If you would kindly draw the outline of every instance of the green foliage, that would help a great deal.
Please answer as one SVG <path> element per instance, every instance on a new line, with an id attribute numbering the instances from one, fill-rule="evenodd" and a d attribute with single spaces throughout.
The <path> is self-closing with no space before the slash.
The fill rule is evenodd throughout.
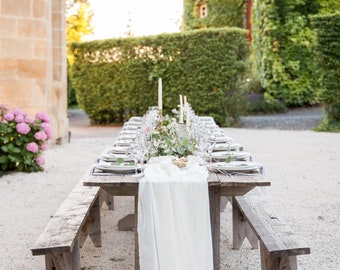
<path id="1" fill-rule="evenodd" d="M 320 96 L 321 100 L 325 105 L 327 121 L 324 122 L 323 125 L 331 125 L 340 122 L 340 13 L 329 15 L 323 15 L 313 16 L 312 20 L 317 32 L 317 44 L 315 49 L 317 56 L 317 65 L 320 76 L 320 80 L 323 90 Z"/>
<path id="2" fill-rule="evenodd" d="M 4 105 L 0 104 L 0 174 L 9 171 L 20 171 L 29 172 L 42 171 L 43 169 L 44 160 L 42 156 L 42 152 L 47 149 L 46 142 L 52 136 L 52 132 L 48 116 L 44 113 L 38 113 L 35 119 L 26 115 L 27 114 L 18 109 L 10 110 Z"/>
<path id="3" fill-rule="evenodd" d="M 179 94 L 186 95 L 190 104 L 198 115 L 212 115 L 219 124 L 224 124 L 229 117 L 235 122 L 239 119 L 239 114 L 233 111 L 234 102 L 230 102 L 231 98 L 241 103 L 236 97 L 241 96 L 241 86 L 247 71 L 247 59 L 249 51 L 247 37 L 247 31 L 236 28 L 220 28 L 222 29 L 200 30 L 180 33 L 143 37 L 114 39 L 71 44 L 75 60 L 73 67 L 73 85 L 76 90 L 77 99 L 80 107 L 88 114 L 92 123 L 103 123 L 122 122 L 134 115 L 142 115 L 151 106 L 157 104 L 157 89 L 158 77 L 163 79 L 163 103 L 164 113 L 168 113 L 178 105 Z"/>
<path id="4" fill-rule="evenodd" d="M 317 102 L 317 84 L 315 72 L 315 66 L 313 54 L 313 44 L 315 37 L 315 33 L 311 30 L 309 16 L 318 12 L 319 6 L 316 0 L 309 1 L 305 0 L 278 0 L 276 1 L 255 1 L 253 9 L 253 40 L 252 47 L 254 63 L 253 66 L 255 75 L 258 79 L 269 97 L 283 102 L 288 106 L 293 106 L 311 104 Z"/>
<path id="5" fill-rule="evenodd" d="M 320 14 L 329 14 L 336 13 L 340 12 L 340 1 L 338 0 L 319 0 L 319 3 L 321 7 Z"/>
<path id="6" fill-rule="evenodd" d="M 242 27 L 242 10 L 244 6 L 247 1 L 243 0 L 214 0 L 206 1 L 184 0 L 183 28 L 185 30 L 189 30 L 214 27 L 218 28 L 227 26 L 232 27 Z M 202 3 L 206 3 L 207 7 L 208 16 L 201 18 L 200 17 L 199 5 Z"/>
<path id="7" fill-rule="evenodd" d="M 90 10 L 90 5 L 87 0 L 66 0 L 66 13 L 67 17 L 66 24 L 67 53 L 67 82 L 68 102 L 68 106 L 72 106 L 77 104 L 76 98 L 75 91 L 72 85 L 71 77 L 72 77 L 71 66 L 73 62 L 73 56 L 69 49 L 69 45 L 71 42 L 80 41 L 86 36 L 93 33 L 93 27 L 91 26 L 91 22 L 93 14 Z"/>

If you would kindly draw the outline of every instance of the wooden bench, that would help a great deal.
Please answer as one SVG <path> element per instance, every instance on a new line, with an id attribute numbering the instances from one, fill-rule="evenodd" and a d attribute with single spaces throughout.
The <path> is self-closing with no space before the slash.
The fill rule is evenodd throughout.
<path id="1" fill-rule="evenodd" d="M 76 184 L 76 185 L 54 215 L 31 249 L 33 255 L 45 255 L 45 264 L 47 270 L 69 270 L 80 269 L 80 250 L 88 235 L 96 247 L 101 247 L 100 210 L 101 204 L 105 201 L 109 208 L 113 210 L 113 197 L 106 192 L 98 187 L 89 187 L 83 186 L 83 179 Z"/>
<path id="2" fill-rule="evenodd" d="M 245 238 L 247 238 L 252 248 L 258 248 L 258 242 L 260 242 L 261 266 L 261 270 L 279 270 L 283 269 L 292 270 L 297 269 L 297 255 L 310 254 L 310 249 L 301 236 L 294 232 L 277 217 L 270 212 L 267 203 L 258 199 L 258 197 L 250 194 L 248 195 L 237 197 L 233 197 L 232 201 L 233 213 L 233 248 L 238 249 L 240 248 Z"/>

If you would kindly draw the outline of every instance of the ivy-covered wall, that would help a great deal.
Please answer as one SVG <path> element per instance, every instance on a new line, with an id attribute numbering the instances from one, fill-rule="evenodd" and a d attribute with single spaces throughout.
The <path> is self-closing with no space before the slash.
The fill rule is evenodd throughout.
<path id="1" fill-rule="evenodd" d="M 203 0 L 199 1 L 195 0 L 184 0 L 183 19 L 183 30 L 189 30 L 214 27 L 218 28 L 227 26 L 232 27 L 243 27 L 242 22 L 242 16 L 246 8 L 245 3 L 248 1 L 244 0 Z M 201 4 L 205 4 L 207 8 L 207 16 L 203 18 L 200 17 L 200 12 L 199 8 Z"/>
<path id="2" fill-rule="evenodd" d="M 212 115 L 219 124 L 225 124 L 227 119 L 238 120 L 243 107 L 241 86 L 244 81 L 247 68 L 247 60 L 249 53 L 249 44 L 247 40 L 247 31 L 239 28 L 222 28 L 191 31 L 153 36 L 102 40 L 72 44 L 72 49 L 75 59 L 73 66 L 72 84 L 76 91 L 77 100 L 81 108 L 86 112 L 93 123 L 111 123 L 124 121 L 133 115 L 142 115 L 151 106 L 157 105 L 157 89 L 158 77 L 163 79 L 163 105 L 165 113 L 169 112 L 179 104 L 179 94 L 186 95 L 196 113 L 200 115 Z"/>
<path id="3" fill-rule="evenodd" d="M 317 60 L 317 66 L 320 73 L 320 79 L 323 90 L 321 94 L 321 101 L 324 102 L 328 120 L 330 122 L 340 122 L 340 13 L 335 14 L 313 16 L 312 19 L 313 24 L 317 32 L 317 44 L 316 48 Z"/>
<path id="4" fill-rule="evenodd" d="M 253 40 L 252 45 L 254 73 L 266 92 L 267 97 L 284 102 L 287 106 L 295 106 L 311 104 L 317 100 L 317 80 L 316 82 L 314 55 L 312 50 L 315 34 L 311 28 L 309 15 L 316 14 L 320 7 L 317 0 L 272 0 L 270 1 L 255 1 L 253 8 L 253 26 L 252 30 Z"/>

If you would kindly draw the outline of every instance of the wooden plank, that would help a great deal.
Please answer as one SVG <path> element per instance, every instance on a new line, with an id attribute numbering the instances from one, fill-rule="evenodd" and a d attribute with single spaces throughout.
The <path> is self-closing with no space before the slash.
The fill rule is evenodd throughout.
<path id="1" fill-rule="evenodd" d="M 84 187 L 81 180 L 75 187 L 64 201 L 37 240 L 31 249 L 33 255 L 43 255 L 49 253 L 63 253 L 71 252 L 77 243 L 77 237 L 81 234 L 81 229 L 90 215 L 90 211 L 99 193 L 99 187 Z"/>
<path id="2" fill-rule="evenodd" d="M 292 256 L 310 253 L 310 249 L 301 236 L 294 232 L 278 218 L 267 213 L 261 206 L 259 202 L 251 201 L 251 205 L 247 200 L 250 198 L 236 197 L 235 198 L 239 208 L 247 220 L 253 231 L 264 245 L 271 257 L 277 257 Z"/>

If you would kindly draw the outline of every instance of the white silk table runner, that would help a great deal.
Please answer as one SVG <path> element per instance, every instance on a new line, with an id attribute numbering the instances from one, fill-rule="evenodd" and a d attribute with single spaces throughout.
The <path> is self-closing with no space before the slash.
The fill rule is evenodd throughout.
<path id="1" fill-rule="evenodd" d="M 141 270 L 213 270 L 213 259 L 210 216 L 209 210 L 208 173 L 205 167 L 199 165 L 200 161 L 195 157 L 189 157 L 187 168 L 181 169 L 172 164 L 171 157 L 160 157 L 149 161 L 150 162 L 145 169 L 144 175 L 139 185 L 138 214 L 138 226 L 137 224 L 139 246 L 140 266 Z"/>

